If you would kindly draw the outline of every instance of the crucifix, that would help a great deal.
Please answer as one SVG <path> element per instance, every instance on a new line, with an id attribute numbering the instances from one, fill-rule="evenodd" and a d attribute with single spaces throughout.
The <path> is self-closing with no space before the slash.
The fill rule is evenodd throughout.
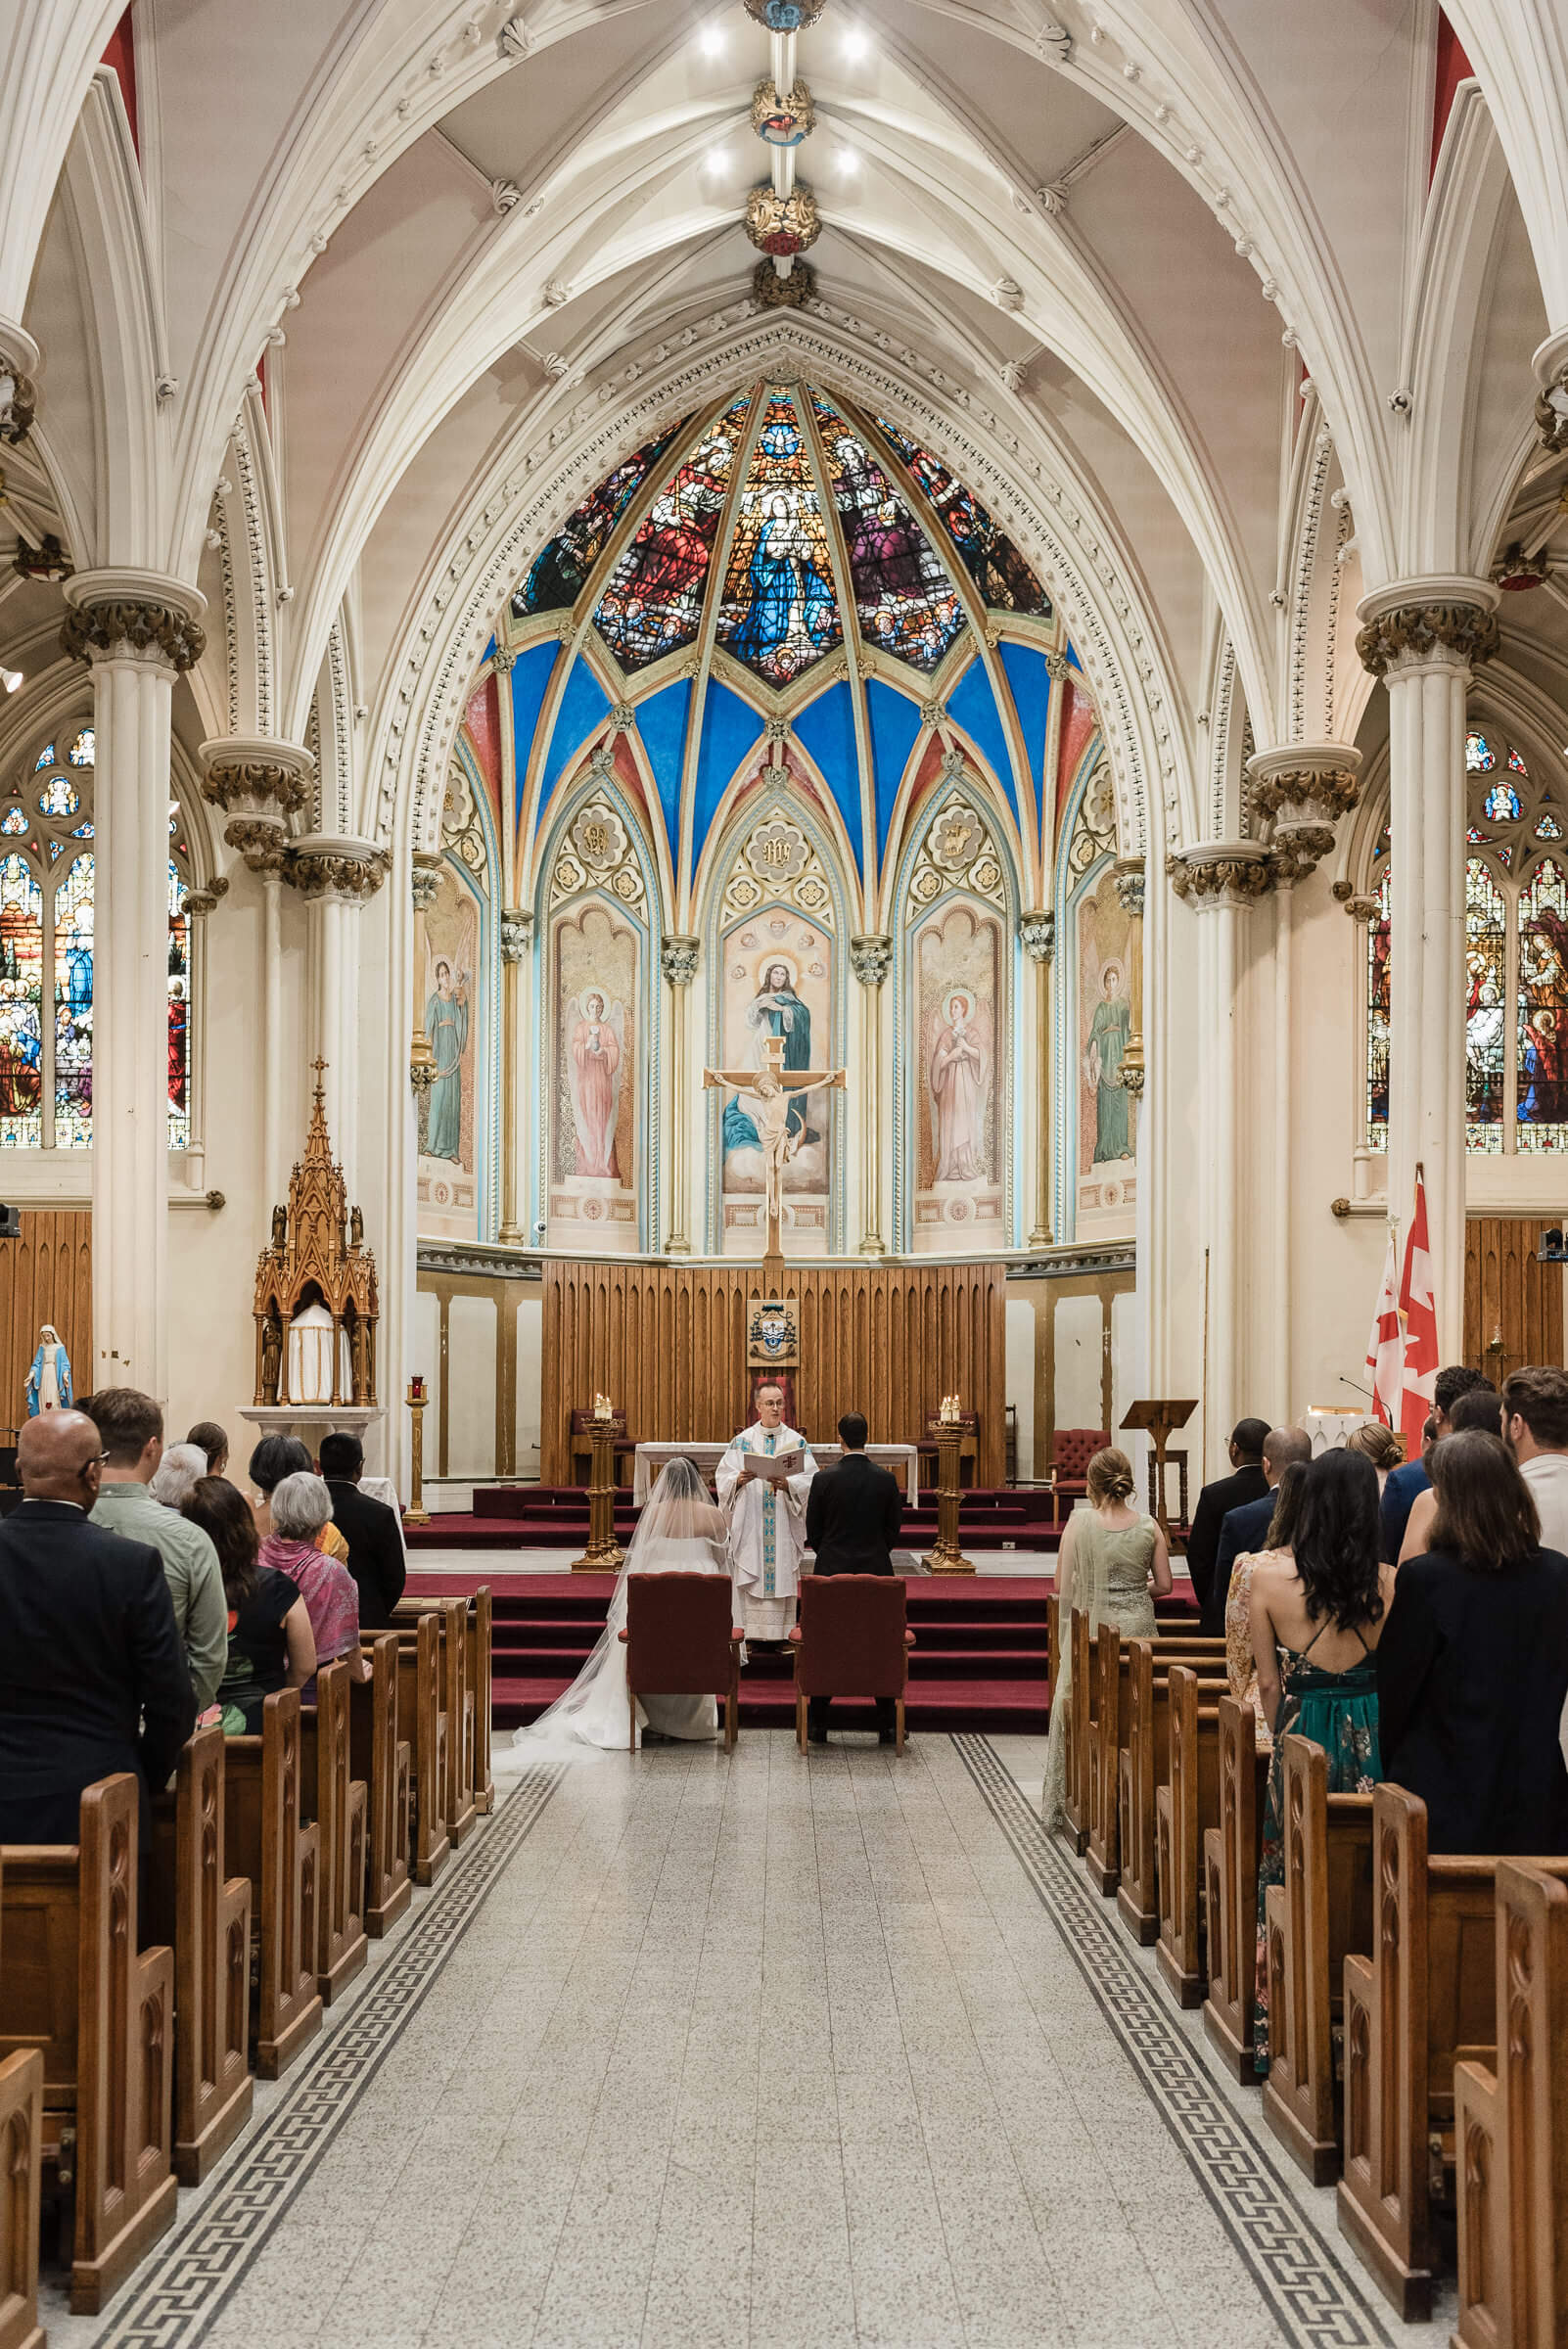
<path id="1" fill-rule="evenodd" d="M 704 1087 L 731 1090 L 746 1097 L 758 1131 L 762 1158 L 767 1239 L 764 1257 L 764 1276 L 776 1284 L 782 1279 L 781 1219 L 784 1167 L 800 1146 L 800 1131 L 789 1131 L 790 1096 L 819 1086 L 843 1089 L 847 1082 L 847 1071 L 786 1071 L 784 1067 L 784 1038 L 770 1035 L 763 1042 L 763 1064 L 760 1070 L 704 1070 Z"/>

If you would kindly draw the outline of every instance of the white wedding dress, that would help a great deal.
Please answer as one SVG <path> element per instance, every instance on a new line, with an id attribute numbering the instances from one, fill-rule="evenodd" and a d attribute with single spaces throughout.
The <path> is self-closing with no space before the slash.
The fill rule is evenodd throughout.
<path id="1" fill-rule="evenodd" d="M 619 1635 L 626 1621 L 628 1575 L 699 1571 L 728 1577 L 724 1522 L 698 1471 L 689 1460 L 679 1457 L 667 1465 L 649 1496 L 619 1575 L 604 1632 L 571 1686 L 533 1723 L 515 1731 L 514 1744 L 524 1748 L 625 1750 L 628 1736 L 626 1650 Z M 637 1699 L 638 1738 L 647 1727 L 676 1739 L 700 1741 L 715 1738 L 718 1728 L 717 1701 L 715 1695 L 664 1695 L 649 1693 Z"/>

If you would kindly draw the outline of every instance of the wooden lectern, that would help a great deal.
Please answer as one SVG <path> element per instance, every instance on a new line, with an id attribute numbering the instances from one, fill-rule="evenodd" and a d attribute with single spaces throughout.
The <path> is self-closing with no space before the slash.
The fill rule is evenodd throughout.
<path id="1" fill-rule="evenodd" d="M 1152 1479 L 1155 1489 L 1152 1498 L 1154 1514 L 1169 1543 L 1170 1528 L 1166 1504 L 1167 1445 L 1170 1436 L 1184 1426 L 1197 1406 L 1197 1400 L 1153 1399 L 1131 1404 L 1121 1424 L 1121 1430 L 1147 1432 L 1153 1449 Z"/>

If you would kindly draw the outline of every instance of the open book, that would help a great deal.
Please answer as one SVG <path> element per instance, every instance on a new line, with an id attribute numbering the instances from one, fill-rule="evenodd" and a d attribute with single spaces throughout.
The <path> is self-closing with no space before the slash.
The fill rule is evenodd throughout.
<path id="1" fill-rule="evenodd" d="M 772 1456 L 754 1452 L 746 1453 L 746 1465 L 755 1477 L 777 1484 L 785 1482 L 804 1470 L 804 1453 L 800 1449 Z"/>

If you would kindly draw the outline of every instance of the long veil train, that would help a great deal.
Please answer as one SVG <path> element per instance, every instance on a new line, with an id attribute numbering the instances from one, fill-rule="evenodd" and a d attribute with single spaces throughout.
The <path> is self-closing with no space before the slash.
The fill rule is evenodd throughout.
<path id="1" fill-rule="evenodd" d="M 665 1466 L 644 1505 L 613 1593 L 604 1630 L 572 1684 L 535 1722 L 515 1731 L 514 1744 L 524 1748 L 547 1747 L 581 1754 L 583 1748 L 624 1749 L 628 1732 L 625 1648 L 618 1636 L 626 1620 L 626 1582 L 629 1574 L 698 1571 L 728 1575 L 724 1521 L 695 1465 L 679 1456 Z M 714 1697 L 655 1697 L 653 1725 L 667 1734 L 701 1740 L 717 1734 L 716 1703 Z M 648 1709 L 638 1700 L 639 1730 L 651 1724 Z"/>

